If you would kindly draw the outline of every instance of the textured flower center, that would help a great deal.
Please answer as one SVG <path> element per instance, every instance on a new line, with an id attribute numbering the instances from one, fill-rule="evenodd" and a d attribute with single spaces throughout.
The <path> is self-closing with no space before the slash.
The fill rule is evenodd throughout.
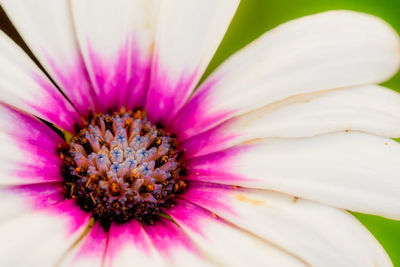
<path id="1" fill-rule="evenodd" d="M 171 206 L 173 197 L 177 194 L 182 193 L 186 187 L 186 183 L 182 178 L 185 170 L 178 158 L 176 137 L 167 133 L 161 126 L 156 126 L 149 122 L 141 110 L 108 114 L 97 114 L 91 117 L 87 127 L 80 130 L 79 134 L 73 138 L 68 148 L 60 149 L 60 155 L 64 163 L 62 170 L 67 198 L 74 198 L 83 210 L 92 211 L 93 218 L 100 221 L 106 229 L 114 221 L 122 223 L 134 219 L 151 225 L 161 215 L 161 208 Z"/>

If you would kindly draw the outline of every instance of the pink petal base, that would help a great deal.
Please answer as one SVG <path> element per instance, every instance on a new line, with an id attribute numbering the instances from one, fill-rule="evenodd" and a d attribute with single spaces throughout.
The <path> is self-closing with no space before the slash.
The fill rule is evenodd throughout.
<path id="1" fill-rule="evenodd" d="M 62 90 L 74 105 L 82 116 L 87 116 L 89 110 L 94 110 L 97 105 L 95 101 L 97 100 L 96 94 L 91 84 L 88 72 L 81 56 L 74 65 L 67 66 L 62 62 L 55 62 L 49 57 L 46 58 L 49 63 L 51 68 L 55 75 L 58 79 Z"/>
<path id="2" fill-rule="evenodd" d="M 108 234 L 101 225 L 97 223 L 93 227 L 85 236 L 79 245 L 80 245 L 79 250 L 76 254 L 74 260 L 77 261 L 84 259 L 90 260 L 92 258 L 98 261 L 104 262 L 106 252 L 108 243 Z"/>
<path id="3" fill-rule="evenodd" d="M 228 171 L 228 170 L 232 170 L 234 166 L 236 166 L 240 159 L 241 154 L 245 152 L 253 146 L 250 145 L 243 145 L 239 147 L 232 147 L 232 148 L 205 155 L 199 157 L 195 157 L 187 160 L 186 163 L 188 171 L 188 175 L 186 178 L 190 180 L 200 181 L 214 183 L 218 183 L 234 185 L 240 182 L 252 181 L 251 179 L 237 175 Z"/>
<path id="4" fill-rule="evenodd" d="M 74 132 L 74 125 L 76 124 L 81 125 L 81 119 L 79 114 L 75 108 L 71 105 L 51 82 L 47 78 L 37 76 L 39 77 L 35 77 L 36 82 L 43 88 L 46 95 L 42 95 L 39 99 L 36 99 L 35 103 L 27 102 L 26 105 L 31 107 L 39 112 L 39 116 L 49 121 L 70 132 Z"/>
<path id="5" fill-rule="evenodd" d="M 152 73 L 151 80 L 146 103 L 146 109 L 149 119 L 155 123 L 160 122 L 167 124 L 171 121 L 179 110 L 183 105 L 192 91 L 197 81 L 198 74 L 197 71 L 182 74 L 177 81 L 173 81 L 168 71 L 162 69 L 157 58 L 157 52 L 155 54 L 151 72 Z"/>
<path id="6" fill-rule="evenodd" d="M 3 103 L 0 103 L 1 108 L 6 110 L 6 116 L 9 116 L 10 124 L 6 127 L 4 129 L 17 143 L 24 147 L 28 145 L 41 149 L 45 151 L 54 152 L 58 144 L 63 142 L 62 138 L 47 126 L 39 120 L 32 116 L 17 110 L 12 107 L 7 105 Z"/>
<path id="7" fill-rule="evenodd" d="M 211 153 L 225 149 L 226 145 L 229 141 L 233 140 L 239 136 L 239 134 L 226 134 L 224 130 L 226 123 L 222 123 L 216 127 L 202 133 L 194 136 L 180 143 L 180 148 L 185 151 L 184 156 L 186 159 Z"/>
<path id="8" fill-rule="evenodd" d="M 87 225 L 90 218 L 90 214 L 82 210 L 73 199 L 65 200 L 63 185 L 59 182 L 53 182 L 51 183 L 46 183 L 30 184 L 5 187 L 0 189 L 8 193 L 12 193 L 22 200 L 24 208 L 31 209 L 41 213 L 47 214 L 52 217 L 59 217 L 66 221 L 66 233 L 71 234 L 78 230 L 83 225 Z"/>
<path id="9" fill-rule="evenodd" d="M 179 133 L 178 137 L 181 141 L 211 128 L 231 116 L 235 110 L 219 111 L 212 114 L 208 113 L 210 103 L 206 104 L 209 92 L 218 79 L 207 82 L 203 89 L 185 104 L 197 81 L 199 74 L 195 71 L 181 75 L 177 82 L 173 82 L 167 71 L 161 69 L 155 56 L 152 65 L 152 58 L 144 58 L 143 54 L 137 46 L 134 41 L 126 41 L 126 43 L 112 60 L 106 61 L 92 46 L 87 47 L 88 55 L 84 62 L 81 58 L 72 66 L 66 66 L 48 59 L 52 69 L 67 96 L 83 117 L 88 117 L 89 111 L 96 112 L 109 112 L 109 109 L 118 110 L 122 107 L 129 109 L 137 107 L 145 108 L 149 119 L 155 123 L 162 122 L 172 133 Z M 74 124 L 82 125 L 80 115 L 63 99 L 58 94 L 57 89 L 46 79 L 37 78 L 38 82 L 49 95 L 44 102 L 33 106 L 52 122 L 69 131 L 74 133 Z"/>
<path id="10" fill-rule="evenodd" d="M 55 205 L 65 200 L 63 193 L 63 188 L 62 183 L 56 183 L 43 183 L 13 186 L 5 187 L 0 190 L 11 193 L 17 196 L 23 200 L 23 202 L 27 207 L 35 209 L 41 209 Z"/>
<path id="11" fill-rule="evenodd" d="M 141 257 L 145 257 L 150 263 L 156 258 L 161 257 L 161 261 L 170 262 L 173 266 L 177 259 L 182 256 L 182 253 L 188 253 L 196 258 L 200 258 L 203 257 L 183 230 L 174 223 L 164 218 L 162 218 L 153 225 L 140 225 L 137 221 L 133 221 L 125 225 L 121 225 L 115 224 L 111 226 L 109 234 L 109 240 L 107 254 L 108 262 L 111 266 L 115 266 L 113 263 L 120 253 L 124 251 L 124 246 L 130 246 Z M 134 258 L 131 262 L 135 262 Z M 138 260 L 141 262 L 144 260 Z"/>
<path id="12" fill-rule="evenodd" d="M 92 47 L 88 47 L 88 57 L 86 62 L 81 58 L 73 65 L 68 65 L 58 62 L 53 62 L 50 57 L 48 61 L 64 92 L 83 117 L 88 117 L 89 111 L 96 112 L 108 112 L 110 108 L 113 110 L 118 110 L 122 107 L 129 109 L 136 107 L 144 107 L 150 78 L 151 58 L 143 58 L 143 54 L 135 44 L 136 43 L 127 41 L 121 48 L 114 59 L 107 61 Z M 60 102 L 56 103 L 55 100 L 46 100 L 46 105 L 35 105 L 35 108 L 39 110 L 49 118 L 54 123 L 70 132 L 74 131 L 73 127 L 74 123 L 81 124 L 81 119 L 74 110 L 70 111 L 67 107 Z M 41 79 L 37 79 L 39 83 L 49 94 L 54 91 L 54 86 L 46 80 Z"/>
<path id="13" fill-rule="evenodd" d="M 122 251 L 124 246 L 130 244 L 134 246 L 137 249 L 144 253 L 144 255 L 150 255 L 150 246 L 147 234 L 144 231 L 142 227 L 136 220 L 132 220 L 126 224 L 112 224 L 109 231 L 109 244 L 107 252 L 107 255 L 111 261 Z"/>
<path id="14" fill-rule="evenodd" d="M 33 153 L 33 149 L 31 147 L 30 151 L 34 155 L 27 155 L 27 157 L 30 157 L 30 163 L 19 163 L 18 168 L 13 174 L 19 178 L 28 180 L 34 178 L 38 181 L 43 182 L 51 182 L 62 181 L 62 179 L 60 167 L 62 163 L 61 159 L 59 157 L 43 151 L 38 150 Z M 27 146 L 26 151 L 30 150 Z"/>
<path id="15" fill-rule="evenodd" d="M 208 112 L 211 108 L 210 104 L 207 99 L 209 92 L 213 87 L 216 82 L 218 82 L 217 78 L 202 85 L 202 90 L 195 94 L 182 108 L 176 116 L 171 122 L 168 126 L 172 131 L 179 134 L 178 138 L 182 141 L 187 139 L 213 127 L 220 123 L 231 116 L 235 111 L 233 110 L 224 110 L 216 112 L 211 114 Z"/>
<path id="16" fill-rule="evenodd" d="M 153 225 L 144 225 L 143 227 L 153 244 L 157 251 L 159 251 L 162 255 L 169 258 L 176 247 L 180 247 L 184 248 L 192 253 L 200 255 L 199 253 L 193 244 L 183 231 L 177 225 L 170 221 L 164 218 L 162 218 Z"/>
<path id="17" fill-rule="evenodd" d="M 51 181 L 61 181 L 62 179 L 60 172 L 61 161 L 56 150 L 58 145 L 64 143 L 63 139 L 59 136 L 44 123 L 30 115 L 21 112 L 11 107 L 4 104 L 0 104 L 4 112 L 3 116 L 7 117 L 7 121 L 11 124 L 4 130 L 6 132 L 8 137 L 12 139 L 17 147 L 19 153 L 23 153 L 24 158 L 20 161 L 13 164 L 17 165 L 10 175 L 14 175 L 19 178 L 24 179 L 29 179 L 42 182 Z"/>
<path id="18" fill-rule="evenodd" d="M 214 213 L 199 206 L 190 202 L 183 200 L 177 200 L 177 205 L 174 207 L 165 211 L 168 214 L 175 220 L 176 220 L 178 224 L 182 224 L 188 228 L 192 231 L 197 233 L 206 238 L 207 238 L 206 227 L 202 224 L 210 221 L 216 223 L 226 223 L 218 217 Z"/>
<path id="19" fill-rule="evenodd" d="M 88 47 L 90 64 L 89 67 L 91 73 L 92 73 L 95 86 L 98 93 L 98 110 L 104 112 L 108 112 L 108 109 L 118 110 L 122 106 L 128 109 L 136 107 L 143 107 L 149 84 L 151 60 L 150 58 L 143 59 L 143 54 L 135 43 L 131 41 L 127 41 L 117 54 L 117 58 L 107 63 L 94 48 Z"/>
<path id="20" fill-rule="evenodd" d="M 209 208 L 213 211 L 218 210 L 223 210 L 230 213 L 235 214 L 234 208 L 230 204 L 229 206 L 228 196 L 234 192 L 239 190 L 236 186 L 219 184 L 198 182 L 192 181 L 183 195 L 180 195 L 179 198 L 198 204 L 200 206 Z"/>
<path id="21" fill-rule="evenodd" d="M 90 214 L 82 210 L 76 203 L 74 199 L 68 199 L 70 200 L 65 200 L 54 206 L 51 206 L 47 209 L 43 211 L 47 212 L 51 216 L 67 218 L 66 232 L 72 235 L 74 233 L 78 230 L 84 225 L 88 225 L 90 218 Z"/>

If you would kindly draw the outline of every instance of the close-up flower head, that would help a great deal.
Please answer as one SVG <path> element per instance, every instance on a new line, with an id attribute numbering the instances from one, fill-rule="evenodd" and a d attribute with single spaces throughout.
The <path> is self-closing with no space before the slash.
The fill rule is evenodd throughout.
<path id="1" fill-rule="evenodd" d="M 393 27 L 377 16 L 349 10 L 333 10 L 301 17 L 282 24 L 264 33 L 228 58 L 209 74 L 205 72 L 225 35 L 240 3 L 234 0 L 0 0 L 4 18 L 9 19 L 23 41 L 16 43 L 3 31 L 0 38 L 0 266 L 122 267 L 127 266 L 285 266 L 393 266 L 392 260 L 378 240 L 351 212 L 380 216 L 392 220 L 400 220 L 400 143 L 393 139 L 400 137 L 400 96 L 396 91 L 381 85 L 397 73 L 400 65 L 400 38 Z"/>

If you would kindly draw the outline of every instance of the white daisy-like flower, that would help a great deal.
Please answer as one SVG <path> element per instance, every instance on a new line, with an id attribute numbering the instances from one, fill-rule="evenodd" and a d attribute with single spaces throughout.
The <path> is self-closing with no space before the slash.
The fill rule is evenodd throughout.
<path id="1" fill-rule="evenodd" d="M 391 261 L 379 243 L 346 209 L 400 220 L 400 144 L 389 138 L 400 136 L 400 96 L 393 91 L 378 85 L 397 72 L 400 62 L 400 44 L 398 35 L 383 21 L 370 15 L 346 11 L 325 12 L 288 22 L 265 34 L 232 56 L 202 83 L 197 85 L 231 21 L 239 2 L 234 0 L 130 0 L 122 1 L 94 0 L 1 0 L 2 6 L 36 57 L 52 79 L 48 78 L 6 34 L 0 34 L 0 266 L 290 266 L 391 266 Z"/>

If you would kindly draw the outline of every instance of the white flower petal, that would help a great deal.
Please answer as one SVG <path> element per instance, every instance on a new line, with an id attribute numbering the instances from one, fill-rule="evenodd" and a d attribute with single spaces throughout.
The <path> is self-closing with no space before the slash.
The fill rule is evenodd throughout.
<path id="1" fill-rule="evenodd" d="M 34 117 L 11 108 L 0 104 L 0 143 L 1 147 L 0 154 L 0 185 L 9 185 L 59 181 L 62 180 L 60 169 L 62 162 L 56 150 L 58 145 L 64 143 L 61 137 L 43 123 Z"/>
<path id="2" fill-rule="evenodd" d="M 89 216 L 71 201 L 65 201 L 54 207 L 48 208 L 38 211 L 32 211 L 24 213 L 23 215 L 7 221 L 0 224 L 0 233 L 2 237 L 0 241 L 0 266 L 54 266 L 62 255 L 68 250 L 84 231 L 89 221 Z"/>
<path id="3" fill-rule="evenodd" d="M 230 117 L 246 112 L 294 95 L 342 87 L 381 82 L 386 80 L 397 71 L 400 63 L 400 44 L 398 35 L 389 25 L 382 20 L 373 16 L 349 11 L 331 11 L 298 19 L 284 24 L 267 33 L 234 55 L 218 68 L 205 82 L 178 115 L 172 126 L 184 137 L 189 137 L 207 129 Z"/>
<path id="4" fill-rule="evenodd" d="M 106 254 L 108 236 L 103 227 L 97 222 L 90 231 L 83 236 L 74 246 L 63 255 L 60 259 L 57 266 L 62 267 L 99 267 L 104 266 L 105 252 Z"/>
<path id="5" fill-rule="evenodd" d="M 89 78 L 80 53 L 72 22 L 69 0 L 36 0 L 32 1 L 16 0 L 0 0 L 3 7 L 20 34 L 43 66 L 66 95 L 70 99 L 81 114 L 87 115 L 89 108 L 94 108 L 95 102 L 95 95 L 90 83 Z"/>
<path id="6" fill-rule="evenodd" d="M 390 259 L 382 247 L 361 223 L 347 212 L 309 201 L 295 198 L 275 192 L 263 191 L 252 191 L 209 184 L 202 184 L 194 183 L 183 196 L 186 199 L 208 209 L 230 222 L 289 251 L 306 262 L 311 266 L 366 266 L 392 266 Z"/>
<path id="7" fill-rule="evenodd" d="M 50 81 L 25 53 L 24 51 L 2 32 L 0 32 L 0 102 L 4 102 L 54 123 L 68 130 L 73 131 L 75 123 L 80 121 L 78 113 Z"/>
<path id="8" fill-rule="evenodd" d="M 166 210 L 166 211 L 177 223 L 207 255 L 213 259 L 218 266 L 306 266 L 301 261 L 268 243 L 229 224 L 217 218 L 210 212 L 203 209 L 199 206 L 193 204 L 186 201 L 178 200 L 176 207 Z"/>
<path id="9" fill-rule="evenodd" d="M 121 0 L 115 1 L 101 0 L 83 1 L 77 0 L 72 2 L 73 17 L 80 46 L 89 74 L 99 96 L 99 104 L 104 111 L 111 107 L 118 107 L 123 106 L 130 108 L 137 106 L 143 106 L 150 76 L 150 69 L 156 24 L 156 17 L 160 2 L 152 0 Z"/>
<path id="10" fill-rule="evenodd" d="M 357 132 L 343 133 L 345 132 L 300 139 L 281 139 L 261 140 L 257 143 L 245 145 L 191 159 L 187 162 L 190 175 L 189 179 L 219 183 L 239 185 L 255 188 L 275 190 L 304 198 L 313 200 L 337 207 L 365 213 L 378 215 L 396 219 L 400 219 L 400 144 L 393 140 Z"/>
<path id="11" fill-rule="evenodd" d="M 342 131 L 360 131 L 387 137 L 400 137 L 400 95 L 392 90 L 377 85 L 368 85 L 351 88 L 340 89 L 296 96 L 231 119 L 212 129 L 189 139 L 181 144 L 183 149 L 187 151 L 186 156 L 198 156 L 227 148 L 254 139 L 272 137 L 295 138 L 312 136 Z"/>
<path id="12" fill-rule="evenodd" d="M 154 57 L 152 71 L 151 83 L 147 100 L 147 105 L 146 110 L 149 118 L 155 121 L 169 121 L 183 105 L 199 80 L 220 43 L 237 8 L 240 0 L 197 0 L 193 1 L 179 0 L 172 0 L 170 1 L 163 1 L 161 5 L 154 51 Z"/>

